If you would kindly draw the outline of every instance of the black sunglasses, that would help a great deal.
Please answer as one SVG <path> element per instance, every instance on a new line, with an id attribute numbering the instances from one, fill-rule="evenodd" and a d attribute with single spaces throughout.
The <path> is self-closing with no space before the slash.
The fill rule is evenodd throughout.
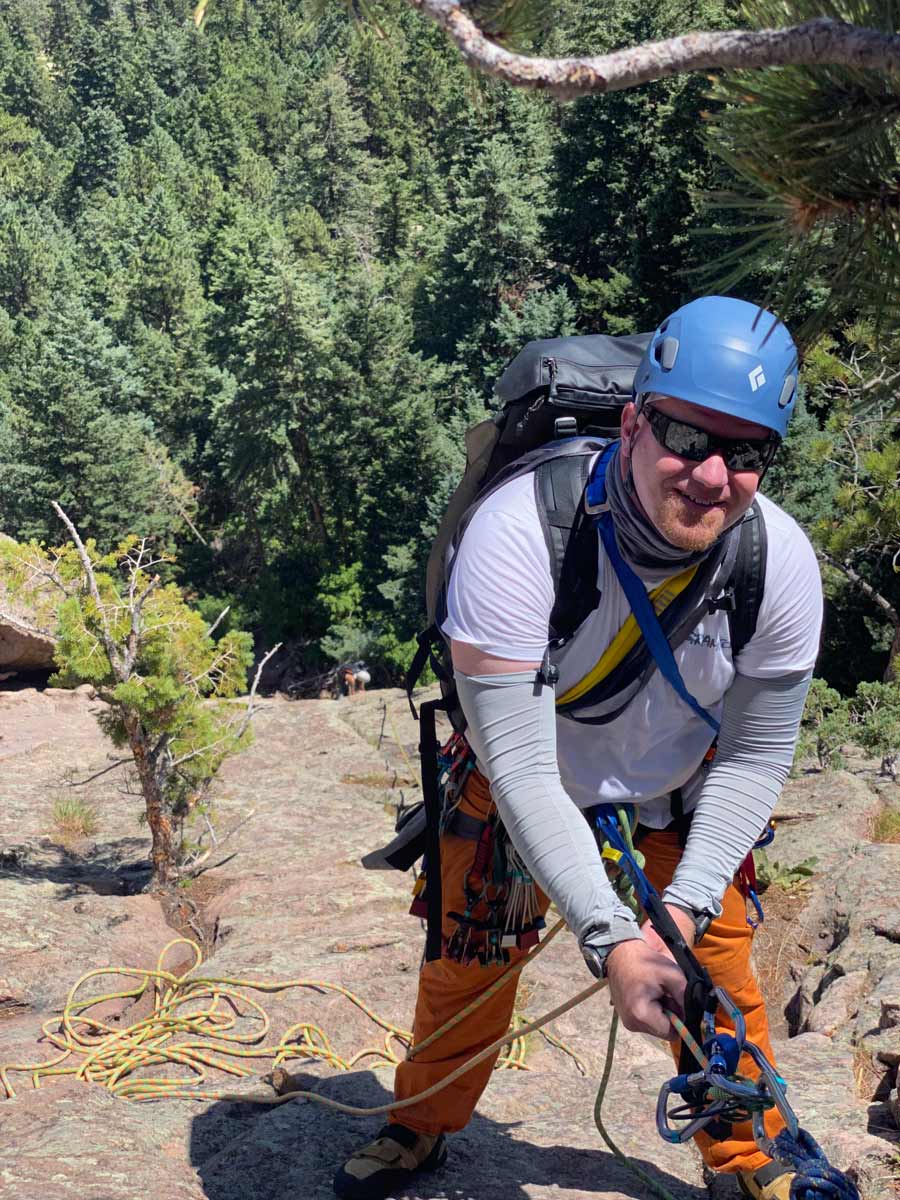
<path id="1" fill-rule="evenodd" d="M 734 471 L 750 471 L 763 474 L 770 465 L 781 440 L 774 432 L 763 438 L 730 438 L 718 436 L 688 423 L 668 416 L 646 403 L 640 411 L 646 418 L 657 441 L 670 452 L 693 461 L 702 461 L 719 451 L 728 469 Z"/>

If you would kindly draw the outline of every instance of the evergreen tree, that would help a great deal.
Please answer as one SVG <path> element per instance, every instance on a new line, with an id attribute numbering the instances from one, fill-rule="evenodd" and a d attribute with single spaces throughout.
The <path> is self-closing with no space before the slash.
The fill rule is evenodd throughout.
<path id="1" fill-rule="evenodd" d="M 21 203 L 0 201 L 0 304 L 9 315 L 31 318 L 43 312 L 53 296 L 68 289 L 77 290 L 71 240 L 49 210 Z"/>
<path id="2" fill-rule="evenodd" d="M 498 346 L 495 324 L 504 306 L 518 311 L 536 285 L 535 275 L 540 276 L 544 260 L 542 221 L 547 206 L 544 172 L 549 164 L 547 144 L 532 147 L 529 155 L 518 149 L 507 134 L 497 134 L 490 138 L 472 163 L 455 174 L 458 196 L 453 213 L 444 222 L 444 245 L 433 271 L 420 282 L 417 304 L 424 351 L 446 361 L 457 359 L 467 367 L 476 385 L 487 389 L 508 346 Z"/>
<path id="3" fill-rule="evenodd" d="M 119 175 L 125 163 L 128 151 L 124 126 L 113 108 L 98 105 L 85 107 L 81 112 L 80 123 L 71 132 L 68 152 L 73 161 L 69 182 L 73 206 L 77 209 L 90 193 L 102 188 L 113 195 L 119 188 Z"/>
<path id="4" fill-rule="evenodd" d="M 191 324 L 196 314 L 202 315 L 204 304 L 199 271 L 190 230 L 179 212 L 176 204 L 163 187 L 157 187 L 149 198 L 145 208 L 145 221 L 127 272 L 132 282 L 127 307 L 132 318 L 147 326 L 172 334 Z"/>
<path id="5" fill-rule="evenodd" d="M 149 534 L 168 537 L 182 522 L 159 487 L 159 476 L 152 459 L 153 428 L 138 412 L 140 381 L 127 348 L 116 345 L 108 329 L 91 317 L 79 301 L 62 298 L 18 340 L 7 373 L 9 392 L 2 418 L 4 460 L 0 474 L 0 527 L 19 538 L 50 539 L 57 529 L 50 503 L 56 501 L 77 517 L 82 527 L 102 544 L 112 545 L 123 529 L 146 529 Z"/>
<path id="6" fill-rule="evenodd" d="M 341 532 L 329 497 L 340 468 L 331 452 L 343 435 L 334 412 L 339 398 L 333 363 L 333 306 L 319 279 L 294 263 L 282 244 L 263 260 L 243 301 L 244 320 L 233 330 L 229 366 L 237 382 L 234 394 L 224 399 L 214 414 L 214 447 L 227 491 L 228 511 L 223 513 L 226 548 L 235 578 L 243 578 L 257 594 L 261 615 L 270 622 L 284 623 L 289 605 L 308 595 Z M 303 576 L 308 584 L 292 602 L 287 594 Z"/>
<path id="7" fill-rule="evenodd" d="M 317 212 L 335 237 L 351 240 L 365 253 L 373 252 L 373 211 L 376 201 L 373 160 L 366 146 L 370 133 L 363 116 L 354 102 L 345 78 L 333 71 L 310 87 L 297 134 L 292 140 L 280 165 L 281 191 L 284 203 L 290 207 L 309 206 Z"/>
<path id="8" fill-rule="evenodd" d="M 562 110 L 550 177 L 555 183 L 556 202 L 548 222 L 553 254 L 577 286 L 585 331 L 628 332 L 651 327 L 692 293 L 696 286 L 685 273 L 706 260 L 709 251 L 696 235 L 708 223 L 702 213 L 700 193 L 719 184 L 723 174 L 703 141 L 699 116 L 709 84 L 704 76 L 679 76 L 637 89 L 580 99 Z M 689 7 L 669 1 L 649 6 L 642 0 L 588 0 L 570 6 L 571 25 L 559 31 L 555 48 L 561 53 L 599 53 L 702 29 L 720 28 L 732 24 L 728 0 L 701 0 Z"/>

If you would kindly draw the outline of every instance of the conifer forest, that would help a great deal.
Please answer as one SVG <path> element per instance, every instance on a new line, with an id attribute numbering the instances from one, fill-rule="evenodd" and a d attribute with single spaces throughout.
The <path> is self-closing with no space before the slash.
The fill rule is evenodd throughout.
<path id="1" fill-rule="evenodd" d="M 424 563 L 436 524 L 463 467 L 463 431 L 490 408 L 493 382 L 507 361 L 530 339 L 567 333 L 647 331 L 682 301 L 710 287 L 709 270 L 742 246 L 741 217 L 719 198 L 739 187 L 732 160 L 711 133 L 729 97 L 700 72 L 565 104 L 473 74 L 440 30 L 401 0 L 390 4 L 390 27 L 354 18 L 343 5 L 287 0 L 211 0 L 203 20 L 172 0 L 4 0 L 0 14 L 0 531 L 20 541 L 63 542 L 53 500 L 104 551 L 129 534 L 152 535 L 172 556 L 165 569 L 209 621 L 230 604 L 221 628 L 251 630 L 259 655 L 278 641 L 297 676 L 364 657 L 377 683 L 398 682 L 423 622 Z M 898 405 L 900 338 L 850 311 L 808 343 L 801 409 L 764 489 L 803 523 L 820 552 L 828 595 L 826 640 L 817 673 L 842 694 L 883 678 L 900 646 L 900 541 Z M 726 0 L 557 0 L 541 53 L 580 54 L 741 22 L 740 6 Z M 760 300 L 781 265 L 769 246 L 732 292 Z M 816 304 L 821 282 L 810 272 L 782 316 L 801 324 Z"/>

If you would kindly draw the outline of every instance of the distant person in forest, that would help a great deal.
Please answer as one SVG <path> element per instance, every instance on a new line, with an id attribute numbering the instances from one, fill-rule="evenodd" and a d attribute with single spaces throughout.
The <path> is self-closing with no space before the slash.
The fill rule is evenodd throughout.
<path id="1" fill-rule="evenodd" d="M 554 587 L 530 474 L 495 489 L 475 512 L 453 559 L 443 632 L 450 639 L 457 689 L 468 724 L 466 738 L 478 761 L 462 788 L 460 832 L 445 832 L 441 840 L 444 955 L 421 968 L 413 1040 L 420 1043 L 489 987 L 504 967 L 486 952 L 485 935 L 470 925 L 459 938 L 476 838 L 496 807 L 510 842 L 535 885 L 529 903 L 542 916 L 552 899 L 577 938 L 590 971 L 608 980 L 611 1000 L 626 1028 L 666 1039 L 674 1034 L 665 1010 L 681 1010 L 686 980 L 658 936 L 614 896 L 586 812 L 601 803 L 630 803 L 638 807 L 637 839 L 649 877 L 685 939 L 718 985 L 726 989 L 744 1014 L 748 1036 L 772 1060 L 765 1005 L 750 965 L 752 931 L 734 875 L 767 823 L 789 770 L 819 642 L 823 598 L 815 554 L 796 522 L 757 491 L 786 431 L 797 393 L 797 353 L 787 329 L 770 314 L 736 299 L 706 297 L 683 306 L 658 328 L 636 373 L 633 400 L 623 411 L 620 441 L 596 459 L 586 496 L 597 481 L 615 535 L 612 548 L 597 536 L 599 605 L 555 654 L 556 686 L 542 686 Z M 633 617 L 617 564 L 621 559 L 660 606 L 681 577 L 708 562 L 756 501 L 765 530 L 764 584 L 753 634 L 733 658 L 728 607 L 708 605 L 673 654 L 682 691 L 662 668 L 645 672 L 624 706 L 611 713 L 590 701 L 591 671 Z M 348 1200 L 374 1200 L 404 1189 L 415 1172 L 439 1167 L 446 1159 L 445 1135 L 466 1126 L 495 1064 L 489 1059 L 426 1101 L 397 1110 L 381 1133 L 336 1172 L 335 1192 Z M 508 1030 L 516 992 L 513 981 L 396 1073 L 396 1099 L 412 1098 L 445 1077 Z M 736 1175 L 743 1192 L 756 1200 L 788 1200 L 792 1175 L 757 1148 L 748 1123 L 695 1137 L 709 1167 Z M 586 701 L 571 720 L 555 711 L 561 700 L 582 694 Z M 764 1118 L 770 1138 L 784 1125 L 775 1109 Z M 512 963 L 524 952 L 521 945 L 508 951 Z"/>
<path id="2" fill-rule="evenodd" d="M 358 693 L 365 692 L 366 687 L 371 681 L 371 675 L 364 663 L 354 663 L 340 668 L 340 694 L 352 697 Z"/>

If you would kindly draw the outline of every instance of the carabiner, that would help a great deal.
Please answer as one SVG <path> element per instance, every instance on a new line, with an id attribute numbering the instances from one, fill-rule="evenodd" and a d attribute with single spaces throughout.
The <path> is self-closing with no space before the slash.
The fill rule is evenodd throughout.
<path id="1" fill-rule="evenodd" d="M 771 1096 L 778 1111 L 781 1115 L 792 1137 L 797 1138 L 799 1131 L 799 1125 L 798 1120 L 786 1096 L 786 1081 L 779 1076 L 763 1052 L 753 1042 L 746 1042 L 744 1048 L 751 1056 L 759 1069 L 766 1088 Z M 761 1087 L 761 1083 L 756 1086 Z"/>
<path id="2" fill-rule="evenodd" d="M 726 1106 L 726 1101 L 715 1100 L 711 1105 L 682 1127 L 678 1128 L 670 1124 L 670 1116 L 674 1116 L 679 1110 L 674 1110 L 670 1115 L 667 1102 L 670 1094 L 683 1094 L 677 1087 L 678 1080 L 703 1082 L 706 1076 L 702 1072 L 692 1076 L 678 1076 L 664 1083 L 660 1091 L 657 1103 L 656 1118 L 658 1132 L 663 1139 L 672 1144 L 680 1144 L 691 1139 L 694 1134 L 716 1119 Z M 689 1109 L 693 1106 L 687 1105 L 683 1108 Z"/>

